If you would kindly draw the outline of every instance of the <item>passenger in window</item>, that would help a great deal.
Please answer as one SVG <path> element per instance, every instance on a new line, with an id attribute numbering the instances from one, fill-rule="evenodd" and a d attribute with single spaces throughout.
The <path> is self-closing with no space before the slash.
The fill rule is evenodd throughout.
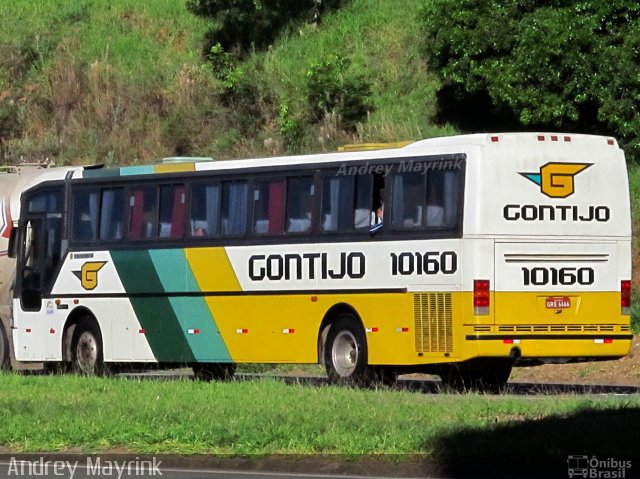
<path id="1" fill-rule="evenodd" d="M 380 203 L 377 208 L 371 212 L 370 233 L 375 233 L 380 230 L 383 226 L 384 204 Z"/>

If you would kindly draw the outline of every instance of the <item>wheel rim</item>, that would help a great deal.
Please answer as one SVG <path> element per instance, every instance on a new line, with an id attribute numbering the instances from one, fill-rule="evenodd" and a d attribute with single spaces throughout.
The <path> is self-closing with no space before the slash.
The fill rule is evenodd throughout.
<path id="1" fill-rule="evenodd" d="M 98 361 L 98 351 L 96 339 L 90 332 L 84 331 L 78 339 L 76 350 L 76 358 L 77 364 L 80 370 L 87 373 L 91 373 L 95 371 L 95 368 Z"/>
<path id="2" fill-rule="evenodd" d="M 341 331 L 336 337 L 333 343 L 332 350 L 332 361 L 336 372 L 339 376 L 346 377 L 352 375 L 356 367 L 359 355 L 359 350 L 357 342 L 353 334 L 348 331 Z"/>

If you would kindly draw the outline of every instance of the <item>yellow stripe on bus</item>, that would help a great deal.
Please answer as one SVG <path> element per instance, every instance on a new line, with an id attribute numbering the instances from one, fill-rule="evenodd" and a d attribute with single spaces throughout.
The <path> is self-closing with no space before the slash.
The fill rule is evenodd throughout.
<path id="1" fill-rule="evenodd" d="M 185 254 L 201 292 L 233 292 L 242 291 L 230 261 L 224 248 L 218 247 L 216 248 L 193 248 L 185 249 Z"/>

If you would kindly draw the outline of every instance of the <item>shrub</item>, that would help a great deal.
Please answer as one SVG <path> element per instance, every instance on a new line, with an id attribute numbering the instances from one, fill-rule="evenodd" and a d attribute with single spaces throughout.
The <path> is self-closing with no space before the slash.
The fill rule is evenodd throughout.
<path id="1" fill-rule="evenodd" d="M 338 115 L 341 127 L 346 131 L 355 132 L 357 123 L 365 119 L 367 115 L 373 108 L 371 101 L 371 85 L 363 76 L 349 74 L 350 61 L 339 55 L 335 55 L 327 60 L 312 65 L 307 74 L 307 98 L 313 120 L 318 122 L 332 112 Z"/>
<path id="2" fill-rule="evenodd" d="M 225 50 L 238 52 L 241 57 L 253 48 L 260 50 L 265 48 L 275 40 L 283 28 L 293 22 L 305 19 L 317 21 L 324 10 L 339 8 L 344 0 L 187 0 L 187 9 L 195 15 L 212 19 L 216 25 L 206 35 L 203 53 L 207 57 L 213 46 L 220 44 Z"/>

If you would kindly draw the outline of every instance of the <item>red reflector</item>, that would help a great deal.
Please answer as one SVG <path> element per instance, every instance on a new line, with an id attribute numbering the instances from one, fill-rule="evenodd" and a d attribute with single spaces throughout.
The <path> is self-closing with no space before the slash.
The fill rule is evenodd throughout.
<path id="1" fill-rule="evenodd" d="M 612 139 L 607 139 L 607 144 L 610 145 L 614 145 L 614 140 Z"/>
<path id="2" fill-rule="evenodd" d="M 604 340 L 604 344 L 611 344 L 613 343 L 613 339 L 611 338 L 605 338 Z"/>
<path id="3" fill-rule="evenodd" d="M 504 339 L 503 342 L 505 344 L 513 344 L 514 342 L 514 340 L 512 339 Z"/>
<path id="4" fill-rule="evenodd" d="M 55 330 L 53 328 L 51 329 L 50 330 L 50 334 L 55 334 Z"/>
<path id="5" fill-rule="evenodd" d="M 145 332 L 145 330 L 143 329 L 139 329 L 139 333 L 142 334 L 146 333 Z"/>
<path id="6" fill-rule="evenodd" d="M 403 327 L 402 330 L 402 332 L 408 332 L 409 330 L 409 328 L 405 327 Z"/>
<path id="7" fill-rule="evenodd" d="M 497 142 L 499 141 L 499 137 L 497 136 L 492 136 L 491 138 L 491 142 Z"/>
<path id="8" fill-rule="evenodd" d="M 537 141 L 545 141 L 545 137 L 542 135 L 538 135 L 537 139 L 539 140 Z"/>
<path id="9" fill-rule="evenodd" d="M 318 301 L 318 297 L 316 296 L 311 296 L 311 302 L 316 302 Z"/>
<path id="10" fill-rule="evenodd" d="M 27 328 L 26 331 L 26 333 L 31 333 L 31 328 Z"/>
<path id="11" fill-rule="evenodd" d="M 558 136 L 552 135 L 551 137 L 551 141 L 558 141 Z"/>
<path id="12" fill-rule="evenodd" d="M 375 327 L 371 328 L 371 331 L 374 332 L 378 332 L 379 330 L 379 328 L 378 327 Z"/>
<path id="13" fill-rule="evenodd" d="M 564 136 L 564 141 L 567 142 L 571 142 L 571 137 L 569 136 Z"/>

